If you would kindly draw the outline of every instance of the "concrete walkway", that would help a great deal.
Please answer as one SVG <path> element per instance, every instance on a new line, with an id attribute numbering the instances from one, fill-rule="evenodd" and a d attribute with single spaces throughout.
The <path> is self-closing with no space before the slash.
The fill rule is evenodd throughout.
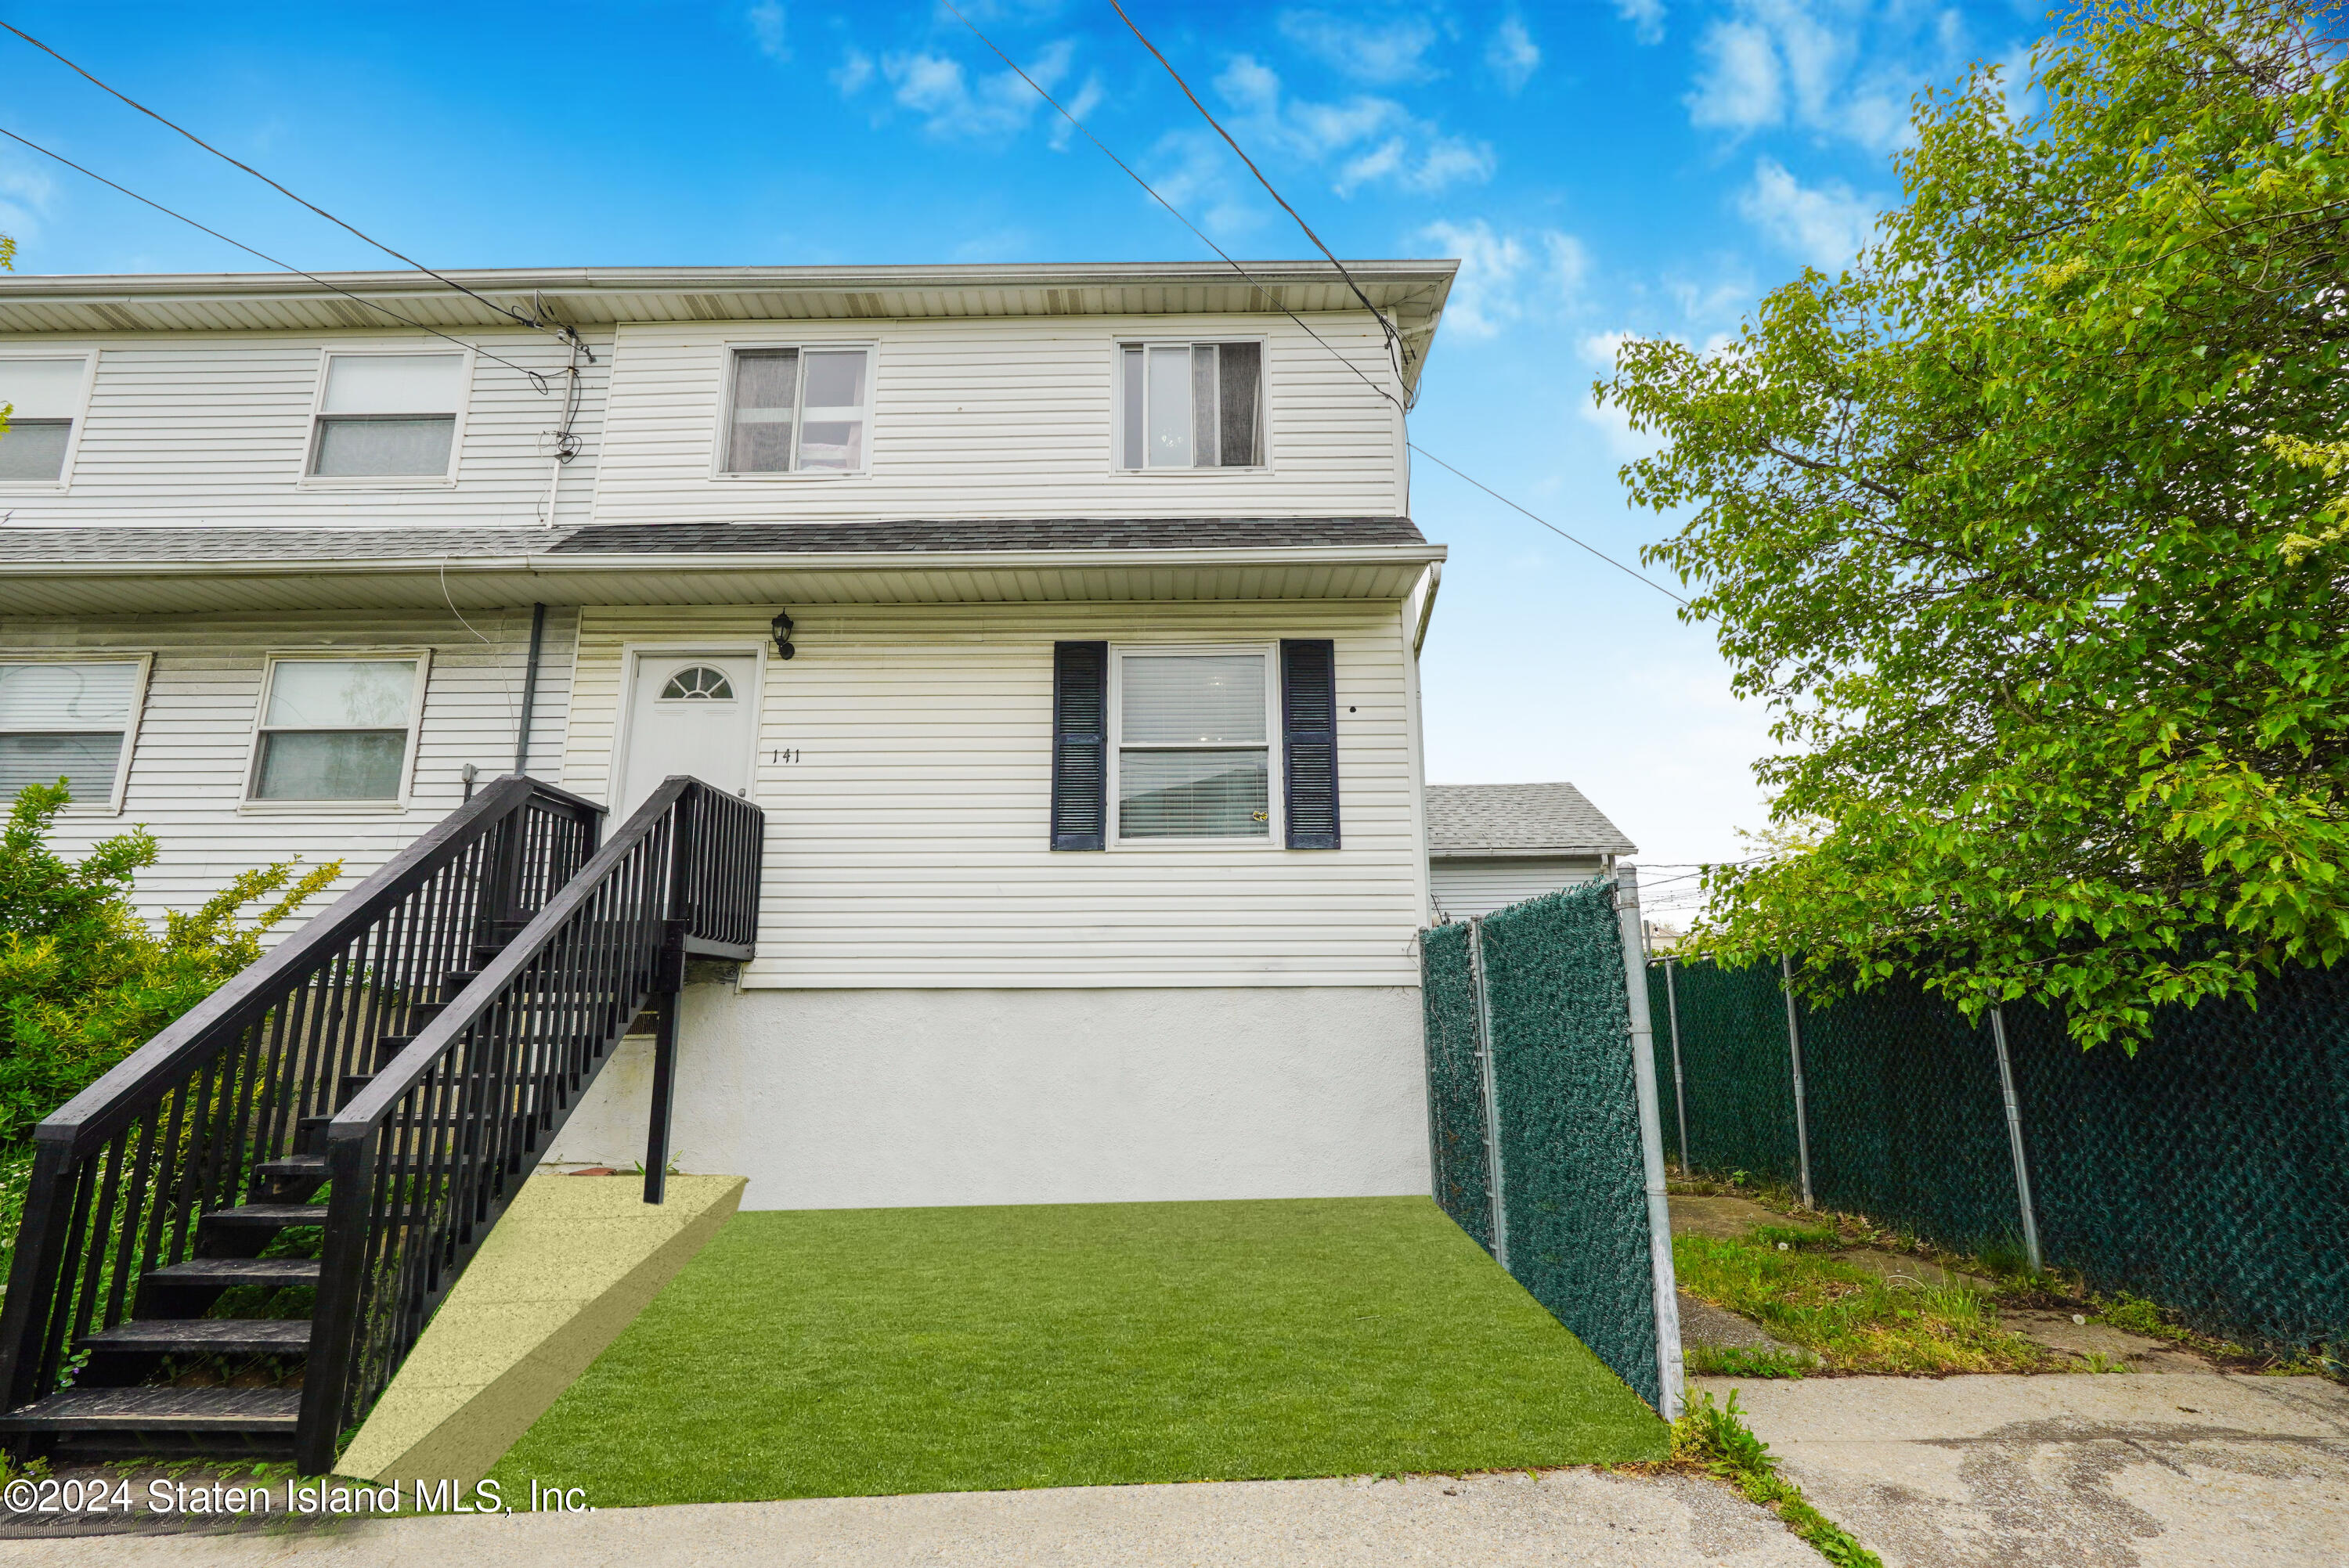
<path id="1" fill-rule="evenodd" d="M 917 1563 L 959 1568 L 1111 1568 L 1114 1565 L 1248 1565 L 1252 1568 L 1515 1568 L 1521 1565 L 1594 1564 L 1612 1568 L 1818 1568 L 1820 1559 L 1770 1515 L 1709 1480 L 1568 1471 L 1391 1481 L 1361 1479 L 1121 1487 L 687 1506 L 478 1518 L 419 1518 L 320 1527 L 286 1523 L 233 1534 L 138 1533 L 0 1542 L 0 1562 L 101 1568 L 375 1568 L 385 1563 L 462 1563 L 469 1568 L 651 1568 L 687 1563 L 716 1568 L 876 1568 Z"/>
<path id="2" fill-rule="evenodd" d="M 1881 1555 L 1889 1568 L 2184 1568 L 2229 1563 L 2262 1568 L 2338 1568 L 2349 1560 L 2349 1390 L 2317 1378 L 2223 1376 L 2205 1373 L 1919 1378 L 1857 1377 L 1769 1382 L 1704 1378 L 1697 1386 L 1723 1399 L 1734 1387 L 1743 1411 L 1812 1502 Z"/>

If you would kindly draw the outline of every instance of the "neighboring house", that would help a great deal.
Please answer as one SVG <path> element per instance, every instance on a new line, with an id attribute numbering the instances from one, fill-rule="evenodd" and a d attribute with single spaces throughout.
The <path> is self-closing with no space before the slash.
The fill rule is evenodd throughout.
<path id="1" fill-rule="evenodd" d="M 1427 785 L 1426 815 L 1433 900 L 1439 920 L 1465 920 L 1561 888 L 1602 878 L 1612 871 L 1617 857 L 1636 854 L 1635 845 L 1569 782 L 1494 785 Z"/>
<path id="2" fill-rule="evenodd" d="M 139 893 L 150 910 L 189 907 L 243 868 L 290 855 L 344 861 L 346 887 L 430 830 L 490 779 L 520 769 L 608 807 L 607 831 L 668 774 L 689 772 L 766 811 L 756 956 L 685 995 L 673 1159 L 682 1170 L 748 1174 L 753 1208 L 1423 1193 L 1429 1185 L 1414 931 L 1430 918 L 1428 820 L 1442 887 L 1460 842 L 1505 863 L 1535 842 L 1599 863 L 1630 847 L 1563 785 L 1594 831 L 1570 839 L 1461 836 L 1422 780 L 1416 660 L 1444 553 L 1412 523 L 1402 417 L 1455 270 L 1448 261 L 1352 265 L 1399 345 L 1326 264 L 1254 267 L 1268 294 L 1217 264 L 573 271 L 458 273 L 488 304 L 415 275 L 0 277 L 0 398 L 17 408 L 0 451 L 0 789 L 67 776 L 67 850 L 142 822 L 162 847 Z M 552 1157 L 624 1166 L 643 1155 L 647 1055 L 633 1041 L 595 1083 Z M 517 325 L 492 305 L 571 325 L 576 344 Z M 398 327 L 365 299 L 461 340 Z"/>

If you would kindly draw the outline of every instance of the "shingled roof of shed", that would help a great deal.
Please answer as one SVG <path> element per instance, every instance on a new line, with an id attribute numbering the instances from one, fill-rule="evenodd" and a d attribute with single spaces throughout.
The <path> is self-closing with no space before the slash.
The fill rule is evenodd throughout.
<path id="1" fill-rule="evenodd" d="M 1575 855 L 1633 854 L 1637 847 L 1571 783 L 1560 782 L 1480 785 L 1431 785 L 1426 789 L 1430 854 L 1435 858 L 1524 857 L 1536 854 Z"/>

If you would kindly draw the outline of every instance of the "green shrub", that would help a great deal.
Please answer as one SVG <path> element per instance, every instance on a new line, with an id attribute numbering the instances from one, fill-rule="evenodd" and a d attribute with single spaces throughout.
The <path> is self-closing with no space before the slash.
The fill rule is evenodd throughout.
<path id="1" fill-rule="evenodd" d="M 48 843 L 55 817 L 70 796 L 62 783 L 27 786 L 17 796 L 0 836 L 0 1150 L 22 1143 L 33 1126 L 262 954 L 263 937 L 340 875 L 339 860 L 298 876 L 291 860 L 243 872 L 192 913 L 167 913 L 160 935 L 136 914 L 129 897 L 134 876 L 157 860 L 157 841 L 142 827 L 103 840 L 78 862 L 60 857 Z M 245 906 L 274 898 L 245 921 L 238 917 Z"/>

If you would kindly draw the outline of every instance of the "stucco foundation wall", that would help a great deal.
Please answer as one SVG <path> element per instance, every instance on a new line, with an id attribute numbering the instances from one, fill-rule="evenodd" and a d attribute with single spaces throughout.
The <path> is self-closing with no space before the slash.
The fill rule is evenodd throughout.
<path id="1" fill-rule="evenodd" d="M 689 987 L 680 1016 L 679 1084 L 672 1161 L 679 1171 L 747 1175 L 743 1208 L 760 1209 L 1195 1200 L 1425 1193 L 1430 1182 L 1418 992 L 1402 986 L 1038 990 L 738 991 L 725 985 Z M 649 1040 L 631 1039 L 605 1069 L 547 1158 L 554 1162 L 628 1166 L 644 1153 L 650 1074 Z"/>

